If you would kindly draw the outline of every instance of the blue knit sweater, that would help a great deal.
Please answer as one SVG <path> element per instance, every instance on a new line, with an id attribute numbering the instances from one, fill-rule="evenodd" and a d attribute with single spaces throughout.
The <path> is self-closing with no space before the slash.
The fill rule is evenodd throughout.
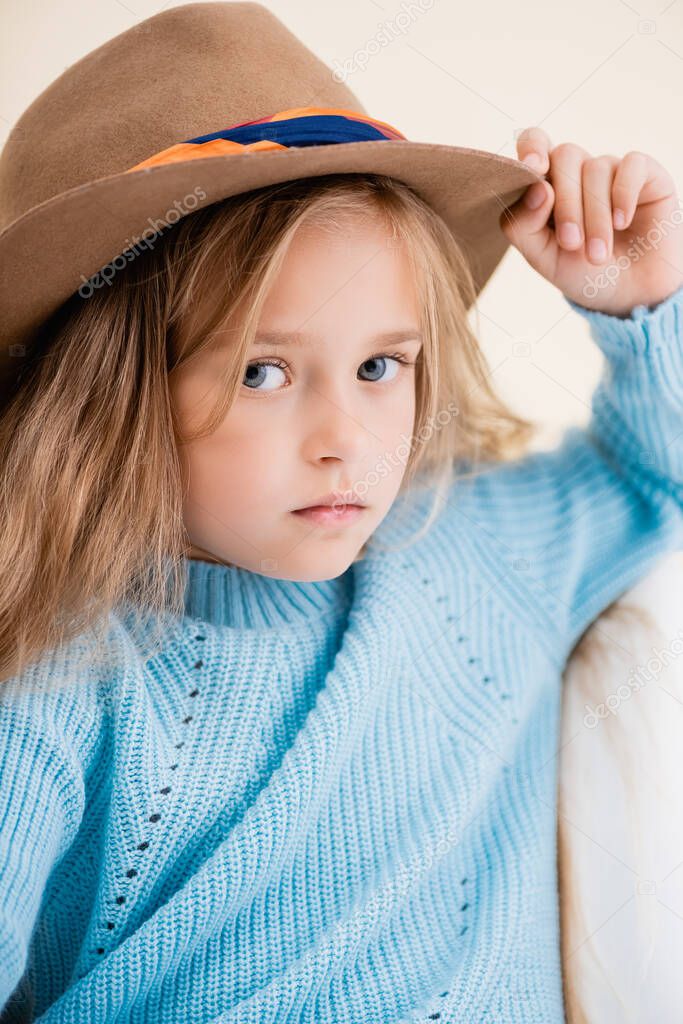
<path id="1" fill-rule="evenodd" d="M 592 620 L 668 551 L 683 547 L 683 288 L 651 310 L 639 305 L 626 320 L 569 305 L 590 322 L 592 336 L 607 358 L 587 429 L 569 428 L 558 447 L 454 481 L 437 521 L 415 545 L 386 550 L 411 536 L 432 498 L 420 485 L 394 505 L 372 539 L 366 556 L 334 580 L 300 583 L 189 559 L 185 614 L 166 627 L 160 648 L 148 658 L 125 609 L 111 619 L 106 659 L 79 667 L 79 684 L 55 688 L 79 643 L 46 657 L 22 679 L 5 684 L 0 709 L 0 1000 L 2 1021 L 236 1024 L 299 1021 L 350 1024 L 438 1020 L 490 1024 L 552 1024 L 563 1020 L 556 867 L 556 763 L 561 672 L 573 645 Z"/>

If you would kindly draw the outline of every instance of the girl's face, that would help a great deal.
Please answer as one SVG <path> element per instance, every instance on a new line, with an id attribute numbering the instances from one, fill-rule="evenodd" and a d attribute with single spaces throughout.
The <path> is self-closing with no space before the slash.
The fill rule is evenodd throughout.
<path id="1" fill-rule="evenodd" d="M 188 485 L 184 503 L 184 523 L 191 542 L 187 556 L 236 565 L 266 575 L 301 581 L 332 579 L 346 570 L 392 506 L 403 478 L 415 413 L 415 369 L 413 365 L 422 346 L 414 285 L 403 247 L 392 243 L 381 220 L 372 218 L 333 235 L 306 224 L 298 230 L 265 304 L 239 395 L 213 435 L 185 445 L 179 450 Z M 172 380 L 172 392 L 182 431 L 205 416 L 215 397 L 216 379 L 230 353 L 224 348 L 189 361 Z M 347 521 L 321 522 L 293 511 L 318 504 L 321 497 L 336 491 L 356 491 L 352 499 L 366 505 Z"/>

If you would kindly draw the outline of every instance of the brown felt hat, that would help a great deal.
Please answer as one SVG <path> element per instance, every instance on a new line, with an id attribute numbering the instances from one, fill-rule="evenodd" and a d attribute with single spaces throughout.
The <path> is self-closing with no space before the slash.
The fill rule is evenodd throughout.
<path id="1" fill-rule="evenodd" d="M 480 150 L 408 140 L 398 129 L 369 115 L 346 83 L 298 39 L 262 4 L 249 2 L 189 3 L 162 11 L 107 41 L 68 68 L 33 101 L 12 129 L 0 155 L 0 388 L 8 390 L 41 325 L 77 290 L 86 298 L 90 280 L 101 286 L 117 257 L 144 251 L 144 237 L 200 207 L 252 189 L 297 178 L 340 172 L 374 172 L 398 178 L 409 185 L 441 215 L 465 251 L 479 294 L 509 245 L 498 224 L 503 208 L 512 205 L 539 176 L 520 161 Z M 444 97 L 444 117 L 458 117 Z"/>

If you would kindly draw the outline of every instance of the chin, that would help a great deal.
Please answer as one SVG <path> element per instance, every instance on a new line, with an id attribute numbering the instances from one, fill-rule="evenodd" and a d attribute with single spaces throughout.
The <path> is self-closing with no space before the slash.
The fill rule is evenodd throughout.
<path id="1" fill-rule="evenodd" d="M 334 557 L 329 555 L 311 559 L 303 559 L 297 566 L 291 566 L 285 574 L 287 578 L 301 582 L 318 582 L 335 578 L 343 574 L 355 562 L 362 560 L 365 555 L 365 544 L 361 549 L 344 557 Z"/>

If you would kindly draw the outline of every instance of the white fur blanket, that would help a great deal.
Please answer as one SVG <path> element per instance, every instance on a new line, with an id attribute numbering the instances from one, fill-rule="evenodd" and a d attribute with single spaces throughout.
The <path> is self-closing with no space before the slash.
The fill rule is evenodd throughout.
<path id="1" fill-rule="evenodd" d="M 604 611 L 578 642 L 565 668 L 559 762 L 558 850 L 563 958 L 568 1021 L 602 1024 L 681 1024 L 683 1013 L 683 551 L 662 558 L 650 574 Z"/>

